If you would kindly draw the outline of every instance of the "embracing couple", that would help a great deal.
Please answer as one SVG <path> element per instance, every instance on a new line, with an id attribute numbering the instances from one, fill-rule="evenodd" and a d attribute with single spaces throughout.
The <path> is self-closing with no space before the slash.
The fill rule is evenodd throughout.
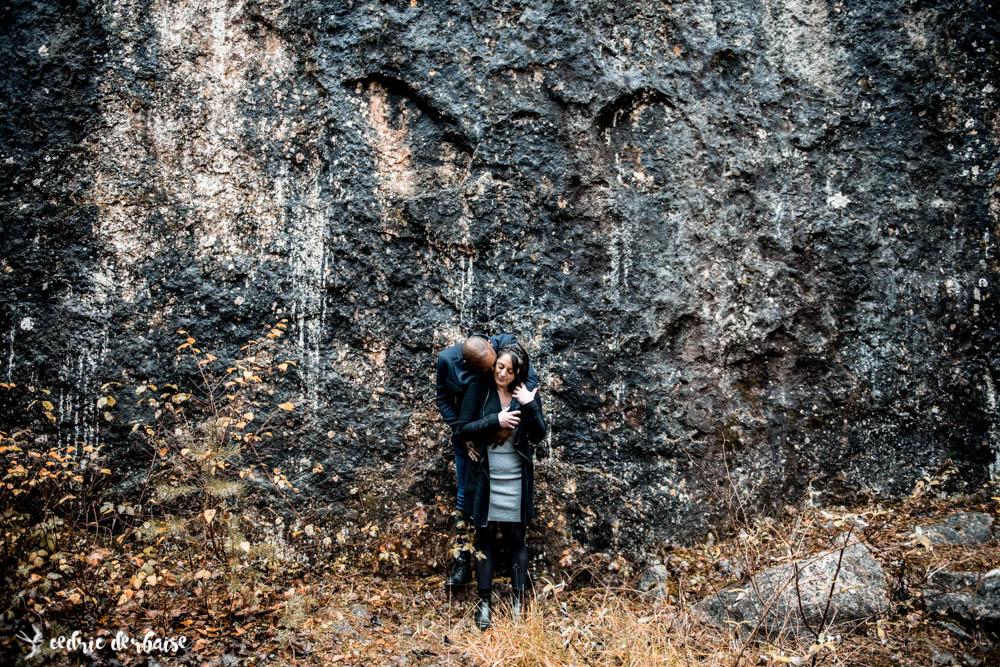
<path id="1" fill-rule="evenodd" d="M 538 379 L 527 353 L 512 334 L 489 336 L 474 334 L 463 343 L 443 350 L 438 356 L 436 391 L 438 408 L 451 429 L 451 441 L 455 459 L 458 492 L 456 506 L 457 556 L 446 584 L 448 588 L 467 583 L 475 570 L 478 595 L 475 622 L 482 631 L 491 626 L 492 579 L 502 545 L 511 557 L 512 614 L 520 614 L 528 581 L 525 527 L 533 517 L 534 445 L 541 441 L 546 430 L 538 388 Z M 464 543 L 461 529 L 470 522 L 475 526 L 474 550 L 478 556 L 473 560 L 471 548 Z"/>

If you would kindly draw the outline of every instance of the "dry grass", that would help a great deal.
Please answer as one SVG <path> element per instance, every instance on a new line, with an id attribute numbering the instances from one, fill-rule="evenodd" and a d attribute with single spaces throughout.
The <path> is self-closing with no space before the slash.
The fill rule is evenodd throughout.
<path id="1" fill-rule="evenodd" d="M 523 618 L 515 621 L 504 617 L 488 632 L 469 640 L 466 648 L 479 665 L 551 666 L 560 665 L 627 665 L 631 666 L 700 664 L 708 666 L 730 664 L 736 655 L 726 645 L 728 640 L 716 631 L 692 621 L 690 615 L 663 608 L 652 609 L 631 597 L 605 589 L 575 592 L 569 601 L 563 603 L 538 601 L 529 607 Z"/>
<path id="2" fill-rule="evenodd" d="M 326 611 L 328 621 L 315 617 L 308 637 L 314 646 L 313 654 L 301 657 L 297 664 L 326 665 L 332 657 L 345 664 L 411 665 L 554 666 L 606 666 L 703 665 L 707 667 L 767 664 L 809 664 L 814 656 L 819 664 L 850 665 L 889 664 L 890 660 L 845 644 L 821 646 L 782 635 L 761 637 L 749 643 L 673 606 L 656 606 L 629 589 L 588 589 L 552 594 L 530 603 L 522 619 L 511 621 L 507 605 L 502 601 L 495 605 L 493 628 L 481 633 L 472 622 L 473 596 L 442 601 L 436 581 L 396 580 L 387 588 L 370 586 L 357 579 L 349 589 L 334 597 Z M 330 635 L 328 628 L 347 619 L 355 628 L 350 635 Z M 372 611 L 378 620 L 352 618 L 350 609 L 360 603 Z M 858 646 L 869 646 L 872 640 L 864 638 Z"/>

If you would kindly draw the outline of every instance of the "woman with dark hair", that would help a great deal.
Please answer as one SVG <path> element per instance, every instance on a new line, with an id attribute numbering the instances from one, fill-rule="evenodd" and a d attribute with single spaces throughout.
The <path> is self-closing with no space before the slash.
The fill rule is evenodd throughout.
<path id="1" fill-rule="evenodd" d="M 466 480 L 466 505 L 476 526 L 475 563 L 479 600 L 475 615 L 475 623 L 482 631 L 490 627 L 492 584 L 496 556 L 500 546 L 496 537 L 498 530 L 512 558 L 511 581 L 514 593 L 512 609 L 514 616 L 520 615 L 527 581 L 527 555 L 525 532 L 527 524 L 534 516 L 533 495 L 534 445 L 542 440 L 546 429 L 538 389 L 528 391 L 524 383 L 528 373 L 529 359 L 524 349 L 517 343 L 500 348 L 492 372 L 468 387 L 462 405 L 459 432 L 464 439 L 471 442 Z"/>

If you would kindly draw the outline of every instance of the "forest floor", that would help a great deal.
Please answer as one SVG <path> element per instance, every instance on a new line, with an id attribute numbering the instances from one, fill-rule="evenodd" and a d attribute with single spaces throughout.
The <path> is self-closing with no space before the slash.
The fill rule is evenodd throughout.
<path id="1" fill-rule="evenodd" d="M 666 665 L 808 664 L 861 665 L 1000 664 L 1000 645 L 987 629 L 970 627 L 964 642 L 947 629 L 948 620 L 923 612 L 919 592 L 931 573 L 942 569 L 985 573 L 1000 565 L 1000 545 L 925 545 L 917 528 L 937 523 L 954 512 L 971 511 L 998 515 L 997 499 L 942 498 L 912 498 L 890 505 L 834 510 L 809 510 L 782 522 L 765 521 L 722 543 L 663 550 L 662 559 L 672 572 L 667 599 L 656 602 L 636 589 L 640 575 L 624 573 L 609 558 L 594 558 L 576 570 L 536 575 L 535 600 L 524 617 L 516 622 L 503 612 L 504 586 L 499 587 L 500 612 L 495 627 L 482 633 L 473 624 L 474 585 L 453 598 L 443 595 L 443 575 L 414 578 L 354 574 L 304 586 L 292 596 L 307 595 L 297 633 L 275 643 L 274 651 L 285 664 L 488 665 Z M 763 633 L 744 639 L 710 624 L 691 611 L 691 604 L 717 590 L 740 583 L 733 574 L 723 574 L 717 564 L 724 559 L 754 568 L 786 562 L 798 553 L 822 550 L 844 529 L 837 523 L 845 517 L 867 523 L 863 540 L 884 567 L 893 600 L 888 615 L 860 624 L 851 635 L 797 639 L 788 633 Z"/>
<path id="2" fill-rule="evenodd" d="M 128 628 L 134 636 L 147 630 L 188 637 L 188 650 L 176 655 L 143 655 L 104 649 L 95 661 L 79 653 L 48 651 L 25 664 L 175 664 L 216 666 L 247 665 L 816 665 L 857 665 L 1000 664 L 997 628 L 969 626 L 956 635 L 957 622 L 924 612 L 920 593 L 931 573 L 942 570 L 986 573 L 1000 564 L 1000 543 L 973 545 L 929 545 L 920 529 L 961 511 L 1000 515 L 998 499 L 987 494 L 976 497 L 914 497 L 884 505 L 801 511 L 783 521 L 758 520 L 724 541 L 689 547 L 664 547 L 659 555 L 670 576 L 660 601 L 638 590 L 640 574 L 623 559 L 603 554 L 581 555 L 570 568 L 535 573 L 534 596 L 521 620 L 511 620 L 504 603 L 510 591 L 506 578 L 497 579 L 496 626 L 482 633 L 473 625 L 474 584 L 450 597 L 443 592 L 444 567 L 426 567 L 424 576 L 403 573 L 404 568 L 354 569 L 320 559 L 291 567 L 265 583 L 257 581 L 253 606 L 216 603 L 206 598 L 207 581 L 194 581 L 192 591 L 166 577 L 141 600 L 120 598 L 110 615 L 91 615 L 85 628 Z M 718 590 L 739 584 L 743 576 L 829 548 L 848 521 L 882 566 L 889 584 L 890 612 L 861 623 L 850 634 L 797 638 L 790 633 L 757 631 L 751 637 L 714 626 L 692 609 L 694 603 Z M 46 634 L 70 633 L 73 624 L 50 624 Z M 25 647 L 4 636 L 8 651 Z"/>

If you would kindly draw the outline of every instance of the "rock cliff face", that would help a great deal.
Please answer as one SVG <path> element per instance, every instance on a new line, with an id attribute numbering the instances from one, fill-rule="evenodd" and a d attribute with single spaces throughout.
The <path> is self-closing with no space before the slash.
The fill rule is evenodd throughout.
<path id="1" fill-rule="evenodd" d="M 763 0 L 567 2 L 365 2 L 309 0 L 5 2 L 1 46 L 0 169 L 3 173 L 0 331 L 3 379 L 53 388 L 63 442 L 121 441 L 99 417 L 93 398 L 103 380 L 160 381 L 175 377 L 175 330 L 182 327 L 211 349 L 231 349 L 280 316 L 290 321 L 301 422 L 281 440 L 285 468 L 307 497 L 358 518 L 352 480 L 395 479 L 394 486 L 371 484 L 368 501 L 417 501 L 449 488 L 442 426 L 432 400 L 435 353 L 474 330 L 515 331 L 535 357 L 546 397 L 552 456 L 541 472 L 546 502 L 563 509 L 576 539 L 595 547 L 637 548 L 663 539 L 686 541 L 708 532 L 734 491 L 754 510 L 905 492 L 950 457 L 961 472 L 950 483 L 976 489 L 1000 457 L 997 326 L 1000 105 L 996 7 L 986 2 Z"/>

